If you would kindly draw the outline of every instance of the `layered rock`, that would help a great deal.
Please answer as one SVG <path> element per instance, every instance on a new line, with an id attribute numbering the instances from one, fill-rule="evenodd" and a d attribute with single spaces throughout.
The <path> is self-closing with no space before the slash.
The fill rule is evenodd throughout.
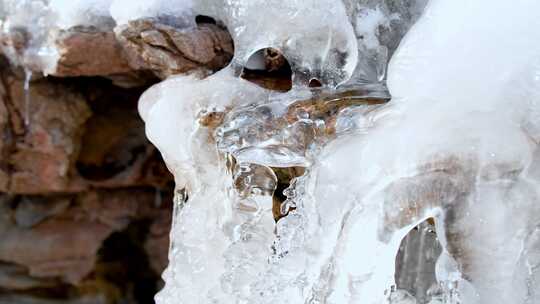
<path id="1" fill-rule="evenodd" d="M 137 303 L 142 299 L 133 292 L 133 285 L 150 279 L 147 293 L 153 294 L 159 284 L 159 274 L 166 265 L 170 211 L 170 177 L 156 150 L 146 141 L 142 124 L 136 112 L 136 102 L 143 88 L 123 89 L 102 78 L 76 78 L 65 79 L 40 77 L 25 84 L 23 72 L 11 66 L 3 60 L 0 73 L 0 135 L 0 238 L 0 303 L 33 303 L 37 304 L 76 303 L 116 303 L 121 300 Z M 113 269 L 128 267 L 123 258 L 116 256 L 112 262 L 103 260 L 107 251 L 130 238 L 128 231 L 137 228 L 136 238 L 128 242 L 139 245 L 137 263 L 141 264 L 141 272 L 133 277 L 123 274 L 125 283 L 119 284 L 113 274 L 118 272 Z M 125 257 L 133 253 L 129 248 L 120 247 L 118 253 Z M 83 48 L 77 51 L 82 58 Z"/>

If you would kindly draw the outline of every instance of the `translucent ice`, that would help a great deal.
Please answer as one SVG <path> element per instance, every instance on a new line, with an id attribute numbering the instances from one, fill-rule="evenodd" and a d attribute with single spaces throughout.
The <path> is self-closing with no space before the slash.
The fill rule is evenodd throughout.
<path id="1" fill-rule="evenodd" d="M 140 111 L 147 124 L 148 137 L 159 147 L 176 178 L 178 187 L 187 189 L 189 199 L 179 202 L 172 232 L 171 263 L 164 276 L 168 284 L 158 297 L 158 303 L 384 303 L 534 303 L 538 301 L 540 205 L 538 201 L 539 163 L 540 42 L 536 39 L 540 25 L 540 5 L 531 0 L 513 2 L 480 0 L 475 2 L 434 0 L 395 52 L 388 71 L 388 86 L 393 98 L 387 105 L 376 105 L 357 89 L 384 81 L 386 57 L 380 54 L 393 54 L 400 37 L 418 15 L 423 3 L 348 3 L 331 8 L 322 3 L 266 3 L 264 14 L 258 13 L 263 4 L 256 2 L 227 2 L 219 10 L 215 2 L 196 2 L 192 10 L 221 19 L 233 34 L 237 51 L 232 66 L 210 77 L 183 76 L 170 79 L 149 90 L 141 99 Z M 319 77 L 324 89 L 309 90 L 301 80 L 289 93 L 268 92 L 237 77 L 237 66 L 244 66 L 250 54 L 266 46 L 282 50 L 292 66 L 296 79 Z M 424 285 L 412 289 L 404 278 L 395 286 L 396 256 L 406 234 L 428 218 L 433 218 L 442 253 L 427 276 L 418 276 Z M 309 166 L 305 175 L 292 180 L 282 202 L 274 192 L 280 185 L 270 167 Z M 376 77 L 356 54 L 365 55 L 372 51 Z M 345 52 L 345 61 L 338 64 L 329 50 Z M 270 212 L 277 204 L 281 217 L 275 225 Z M 421 268 L 424 258 L 415 263 L 404 261 L 401 267 Z M 324 30 L 318 19 L 328 10 Z M 338 83 L 346 83 L 341 89 L 333 89 Z M 278 14 L 283 22 L 275 25 Z"/>
<path id="2" fill-rule="evenodd" d="M 296 82 L 305 84 L 312 78 L 323 79 L 323 83 L 335 85 L 349 78 L 353 71 L 357 61 L 357 44 L 354 34 L 354 30 L 347 17 L 345 7 L 341 1 L 321 0 L 295 1 L 263 0 L 241 1 L 209 0 L 202 0 L 195 4 L 197 13 L 216 17 L 225 23 L 232 35 L 235 42 L 235 58 L 232 64 L 240 67 L 245 66 L 250 56 L 260 49 L 272 47 L 281 51 L 292 65 L 295 75 Z"/>

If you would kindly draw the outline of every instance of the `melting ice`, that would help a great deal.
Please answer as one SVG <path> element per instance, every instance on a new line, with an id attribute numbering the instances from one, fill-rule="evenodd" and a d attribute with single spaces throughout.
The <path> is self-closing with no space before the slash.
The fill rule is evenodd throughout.
<path id="1" fill-rule="evenodd" d="M 131 20 L 143 17 L 176 17 L 184 27 L 195 26 L 196 15 L 210 16 L 226 25 L 234 40 L 236 54 L 228 67 L 203 79 L 197 75 L 173 76 L 145 91 L 138 106 L 150 140 L 157 146 L 175 177 L 177 189 L 168 268 L 163 275 L 167 285 L 156 297 L 158 304 L 197 303 L 321 303 L 540 304 L 540 2 L 533 0 L 437 0 L 425 1 L 355 0 L 283 1 L 241 0 L 145 1 L 62 1 L 4 1 L 4 31 L 16 30 L 21 4 L 38 16 L 60 15 L 58 21 L 35 28 L 35 51 L 47 46 L 40 29 L 114 20 L 117 29 Z M 293 70 L 293 89 L 285 93 L 266 89 L 239 77 L 253 54 L 266 47 L 281 51 Z M 308 87 L 312 78 L 323 84 L 317 89 Z M 40 53 L 31 50 L 23 58 Z"/>

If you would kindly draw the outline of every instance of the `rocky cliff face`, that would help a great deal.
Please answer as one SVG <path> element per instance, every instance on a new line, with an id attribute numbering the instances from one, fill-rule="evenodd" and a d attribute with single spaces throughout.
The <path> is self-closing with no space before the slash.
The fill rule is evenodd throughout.
<path id="1" fill-rule="evenodd" d="M 137 113 L 137 100 L 143 91 L 162 77 L 194 70 L 203 73 L 223 67 L 232 57 L 233 47 L 227 31 L 210 20 L 203 19 L 197 28 L 189 32 L 180 32 L 175 27 L 153 19 L 141 19 L 124 26 L 118 36 L 109 28 L 77 26 L 63 31 L 56 38 L 59 55 L 54 75 L 42 77 L 39 67 L 18 62 L 28 46 L 30 35 L 24 28 L 14 31 L 6 31 L 0 38 L 4 52 L 0 65 L 0 208 L 0 303 L 56 304 L 63 303 L 153 303 L 153 296 L 161 285 L 160 275 L 167 263 L 173 181 L 158 152 L 145 138 L 143 123 Z"/>

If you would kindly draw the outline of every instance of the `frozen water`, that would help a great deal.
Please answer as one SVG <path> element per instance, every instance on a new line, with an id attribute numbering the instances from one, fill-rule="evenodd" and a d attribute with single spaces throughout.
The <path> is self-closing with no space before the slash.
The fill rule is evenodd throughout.
<path id="1" fill-rule="evenodd" d="M 30 106 L 31 108 L 30 91 L 30 82 L 32 78 L 32 72 L 28 70 L 25 70 L 25 78 L 23 87 L 24 93 L 24 101 L 25 99 L 24 108 L 24 122 L 27 128 L 30 124 L 30 115 L 31 111 Z"/>
<path id="2" fill-rule="evenodd" d="M 118 25 L 126 24 L 130 21 L 142 18 L 161 17 L 172 17 L 184 19 L 186 23 L 194 24 L 193 5 L 193 0 L 147 0 L 143 1 L 123 0 L 113 0 L 110 9 L 110 13 Z"/>
<path id="3" fill-rule="evenodd" d="M 228 94 L 238 94 L 239 84 L 258 92 L 241 101 L 233 97 L 221 104 L 219 124 L 202 133 L 193 132 L 194 113 L 187 120 L 185 111 L 153 114 L 158 123 L 147 122 L 150 137 L 166 155 L 170 153 L 159 145 L 167 142 L 183 148 L 195 145 L 202 151 L 213 148 L 214 158 L 200 159 L 200 152 L 181 160 L 203 171 L 190 176 L 194 182 L 208 183 L 208 189 L 190 189 L 196 197 L 185 204 L 171 236 L 176 240 L 171 255 L 171 265 L 165 276 L 169 283 L 158 298 L 159 303 L 192 302 L 281 303 L 499 303 L 533 303 L 538 297 L 538 243 L 536 237 L 540 220 L 537 165 L 539 80 L 540 44 L 530 38 L 537 36 L 539 4 L 523 0 L 512 4 L 502 1 L 433 1 L 396 51 L 396 40 L 385 41 L 384 29 L 399 38 L 417 16 L 421 3 L 393 8 L 388 3 L 348 6 L 359 55 L 374 52 L 375 77 L 358 59 L 355 72 L 342 74 L 349 69 L 329 67 L 330 78 L 322 78 L 325 94 L 305 88 L 300 81 L 292 91 L 284 94 L 270 93 L 250 86 L 234 76 L 235 64 L 242 64 L 248 51 L 270 46 L 283 50 L 279 44 L 267 43 L 287 37 L 278 26 L 266 24 L 266 15 L 255 14 L 250 5 L 236 1 L 219 15 L 233 33 L 238 50 L 231 68 L 203 80 L 191 80 L 189 93 L 180 94 L 181 85 L 170 83 L 169 89 L 179 93 L 160 93 L 190 102 L 177 104 L 176 108 L 197 106 L 204 114 L 210 110 L 196 100 L 215 91 L 221 102 L 221 91 L 212 89 L 223 74 L 230 73 L 221 83 L 229 86 Z M 396 255 L 405 236 L 426 218 L 434 218 L 442 252 L 435 266 L 436 255 L 403 264 L 402 275 L 416 272 L 419 281 L 416 285 L 399 276 L 395 290 Z M 286 167 L 308 166 L 305 176 L 296 179 L 285 193 L 288 199 L 278 203 L 282 218 L 274 225 L 264 213 L 270 209 L 269 195 L 275 183 L 268 167 Z M 392 101 L 383 106 L 357 102 L 368 95 L 343 94 L 366 83 L 377 84 L 384 80 L 386 55 L 395 52 L 387 74 Z M 309 61 L 321 45 L 313 44 L 308 53 L 304 47 L 285 52 L 296 74 L 315 67 Z M 268 15 L 287 13 L 297 22 L 311 22 L 316 12 L 294 15 L 299 7 L 272 6 Z M 194 137 L 179 145 L 187 135 L 170 136 L 168 130 L 183 130 L 170 124 L 181 119 Z M 237 161 L 254 174 L 239 179 L 224 159 Z M 502 11 L 515 22 L 493 22 Z M 144 96 L 141 105 L 166 102 Z M 259 180 L 257 190 L 252 196 L 248 182 Z M 163 139 L 158 142 L 151 134 L 161 127 Z M 329 23 L 337 28 L 345 26 L 331 18 Z M 341 90 L 331 88 L 342 81 L 346 83 Z M 304 59 L 289 55 L 298 51 Z M 313 36 L 303 34 L 302 39 L 312 40 Z M 428 251 L 421 243 L 416 250 Z M 344 38 L 335 40 L 338 49 Z M 245 17 L 263 19 L 257 23 Z M 143 110 L 143 118 L 153 111 Z M 297 31 L 307 30 L 303 23 Z M 206 174 L 222 172 L 218 177 Z"/>
<path id="4" fill-rule="evenodd" d="M 329 85 L 336 85 L 349 78 L 353 71 L 358 58 L 357 45 L 353 28 L 347 17 L 345 7 L 341 1 L 323 0 L 296 0 L 290 1 L 270 0 L 235 1 L 215 0 L 200 0 L 195 5 L 195 9 L 198 14 L 213 16 L 225 23 L 232 35 L 235 43 L 235 56 L 232 64 L 240 67 L 245 66 L 250 56 L 260 49 L 270 47 L 280 50 L 290 62 L 295 72 L 295 82 L 306 85 L 311 78 L 317 78 Z"/>
<path id="5" fill-rule="evenodd" d="M 418 17 L 425 2 L 347 2 L 334 8 L 294 2 L 285 4 L 236 1 L 219 10 L 213 1 L 194 3 L 194 11 L 216 17 L 230 27 L 237 50 L 231 67 L 202 80 L 190 75 L 171 79 L 149 90 L 141 100 L 141 114 L 146 121 L 149 138 L 158 146 L 181 185 L 191 194 L 176 218 L 172 233 L 171 264 L 165 274 L 167 285 L 157 298 L 159 303 L 385 303 L 467 303 L 474 304 L 511 303 L 526 304 L 538 302 L 540 204 L 538 200 L 539 151 L 540 41 L 531 38 L 538 36 L 540 4 L 532 0 L 500 1 L 433 0 L 398 47 L 397 43 Z M 293 67 L 295 87 L 288 93 L 267 92 L 237 77 L 237 66 L 244 66 L 248 55 L 266 46 L 282 50 Z M 307 166 L 305 175 L 292 180 L 284 201 L 279 200 L 277 181 L 270 168 Z M 415 243 L 411 230 L 429 218 L 434 219 L 437 238 L 426 243 L 424 231 Z M 380 88 L 384 85 L 387 55 L 394 54 L 388 69 L 388 86 L 393 99 L 386 106 L 372 100 L 374 96 L 385 97 Z M 324 88 L 310 91 L 301 76 L 319 77 Z M 344 51 L 346 60 L 338 64 L 327 50 Z M 323 23 L 327 30 L 321 29 L 320 14 L 327 8 L 330 12 Z M 274 225 L 270 210 L 277 207 L 280 218 Z M 395 265 L 399 247 L 405 256 Z M 273 22 L 280 15 L 280 26 Z"/>
<path id="6" fill-rule="evenodd" d="M 109 12 L 111 4 L 114 0 L 50 0 L 49 6 L 51 10 L 55 12 L 57 18 L 55 23 L 59 28 L 66 29 L 75 26 L 96 26 L 101 27 L 107 25 L 114 25 Z"/>

